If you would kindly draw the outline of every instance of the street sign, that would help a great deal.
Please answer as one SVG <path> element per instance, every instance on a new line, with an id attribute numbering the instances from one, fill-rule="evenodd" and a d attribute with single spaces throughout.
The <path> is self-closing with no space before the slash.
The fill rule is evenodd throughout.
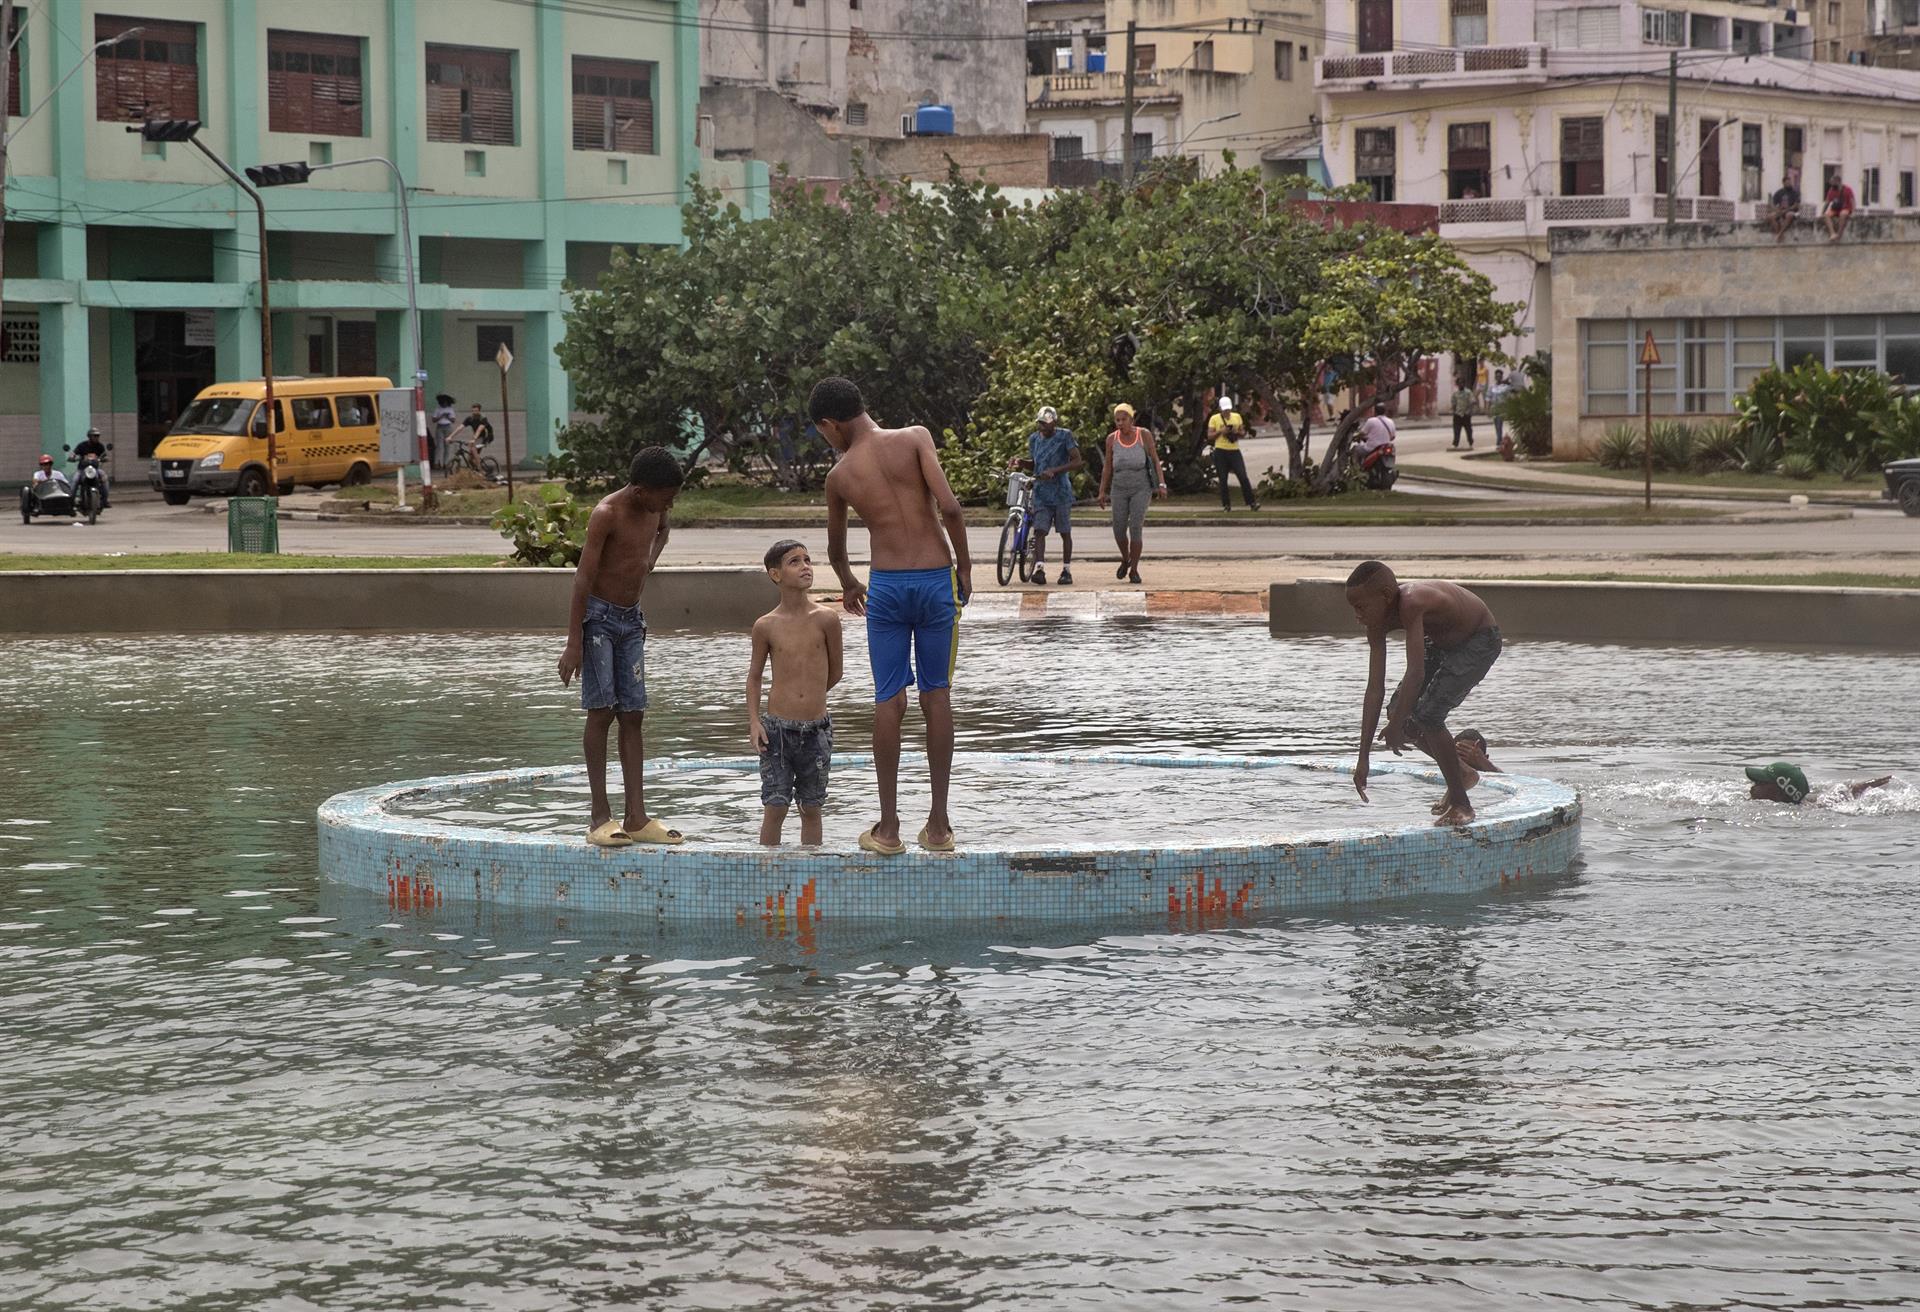
<path id="1" fill-rule="evenodd" d="M 1645 366 L 1653 366 L 1661 364 L 1661 357 L 1652 332 L 1648 330 L 1645 335 L 1638 358 L 1638 364 Z"/>
<path id="2" fill-rule="evenodd" d="M 514 355 L 503 340 L 498 345 L 494 359 L 503 374 L 509 370 L 514 360 Z"/>

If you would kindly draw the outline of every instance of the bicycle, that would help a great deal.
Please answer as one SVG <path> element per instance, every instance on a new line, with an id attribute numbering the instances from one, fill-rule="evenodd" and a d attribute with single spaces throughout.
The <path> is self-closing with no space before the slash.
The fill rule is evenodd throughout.
<path id="1" fill-rule="evenodd" d="M 494 457 L 478 454 L 472 439 L 450 434 L 447 440 L 447 455 L 445 472 L 450 475 L 463 469 L 480 474 L 489 482 L 497 482 L 499 478 L 499 463 Z"/>
<path id="2" fill-rule="evenodd" d="M 1005 587 L 1016 574 L 1021 582 L 1028 582 L 1032 573 L 1027 554 L 1033 518 L 1032 512 L 1034 477 L 1014 470 L 1009 473 L 1007 499 L 1009 511 L 1000 535 L 996 566 L 998 583 Z"/>

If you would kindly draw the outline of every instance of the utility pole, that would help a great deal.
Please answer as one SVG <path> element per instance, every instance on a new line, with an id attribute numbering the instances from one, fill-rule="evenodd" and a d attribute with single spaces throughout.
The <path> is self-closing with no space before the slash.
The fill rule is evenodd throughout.
<path id="1" fill-rule="evenodd" d="M 11 83 L 13 22 L 15 15 L 15 0 L 0 0 L 0 228 L 4 223 L 8 141 L 11 122 L 8 109 L 13 88 Z M 0 241 L 0 311 L 4 304 L 4 244 Z M 0 351 L 4 350 L 4 329 L 0 327 Z"/>
<path id="2" fill-rule="evenodd" d="M 1127 23 L 1123 75 L 1122 178 L 1124 184 L 1130 185 L 1134 178 L 1135 168 L 1133 144 L 1133 130 L 1135 110 L 1135 67 L 1137 22 L 1131 18 Z"/>
<path id="3" fill-rule="evenodd" d="M 1678 51 L 1670 53 L 1668 84 L 1668 102 L 1666 156 L 1668 176 L 1665 221 L 1667 227 L 1675 226 L 1677 213 L 1676 195 L 1679 182 L 1676 171 L 1677 156 L 1676 145 L 1679 133 L 1679 124 L 1677 114 L 1677 83 Z"/>

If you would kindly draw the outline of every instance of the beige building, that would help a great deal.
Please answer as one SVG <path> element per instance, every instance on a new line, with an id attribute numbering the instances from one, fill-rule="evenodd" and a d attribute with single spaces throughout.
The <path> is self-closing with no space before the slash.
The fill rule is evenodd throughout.
<path id="1" fill-rule="evenodd" d="M 1126 29 L 1133 22 L 1135 110 L 1130 147 L 1136 164 L 1152 158 L 1192 156 L 1204 171 L 1218 170 L 1230 151 L 1240 166 L 1257 164 L 1272 176 L 1301 173 L 1323 178 L 1314 115 L 1318 109 L 1309 71 L 1324 47 L 1321 0 L 1029 0 L 1027 7 L 1027 116 L 1030 129 L 1052 135 L 1056 182 L 1066 186 L 1118 174 L 1129 147 L 1124 135 Z"/>
<path id="2" fill-rule="evenodd" d="M 1025 21 L 1023 0 L 700 0 L 701 143 L 721 159 L 759 159 L 803 177 L 848 177 L 856 147 L 873 154 L 875 143 L 900 141 L 929 130 L 965 139 L 1018 137 L 1025 131 L 1020 50 Z M 916 122 L 922 106 L 949 107 L 950 125 L 938 114 Z M 1023 162 L 1031 149 L 1016 140 L 1003 153 Z"/>
<path id="3" fill-rule="evenodd" d="M 1920 324 L 1910 279 L 1889 272 L 1920 268 L 1920 216 L 1868 216 L 1856 220 L 1843 241 L 1833 242 L 1804 224 L 1781 243 L 1756 225 L 1727 223 L 1558 228 L 1552 237 L 1555 454 L 1570 457 L 1597 441 L 1612 424 L 1637 422 L 1649 400 L 1654 416 L 1726 416 L 1735 398 L 1769 367 L 1815 359 L 1833 368 L 1868 367 L 1920 382 Z M 1647 334 L 1654 338 L 1660 362 L 1646 375 L 1637 363 Z"/>

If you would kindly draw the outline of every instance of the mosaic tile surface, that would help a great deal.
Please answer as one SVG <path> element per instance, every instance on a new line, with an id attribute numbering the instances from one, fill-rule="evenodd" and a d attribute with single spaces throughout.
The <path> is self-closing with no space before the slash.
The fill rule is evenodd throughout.
<path id="1" fill-rule="evenodd" d="M 1321 828 L 1228 845 L 1183 844 L 1119 848 L 1085 844 L 1013 849 L 975 842 L 950 855 L 910 850 L 890 859 L 857 851 L 760 847 L 748 833 L 732 846 L 592 848 L 581 837 L 467 826 L 394 812 L 393 805 L 429 797 L 454 800 L 502 783 L 573 779 L 579 766 L 452 776 L 390 784 L 337 795 L 318 809 L 319 867 L 328 879 L 384 893 L 398 909 L 427 910 L 455 902 L 628 914 L 683 925 L 770 918 L 803 926 L 827 918 L 989 921 L 995 918 L 1225 923 L 1244 918 L 1437 894 L 1473 894 L 1565 871 L 1578 852 L 1581 808 L 1577 793 L 1551 781 L 1515 775 L 1486 775 L 1476 794 L 1484 817 L 1465 827 Z M 1086 755 L 1074 757 L 1096 773 L 1103 766 L 1296 772 L 1286 786 L 1347 788 L 1352 762 L 1218 756 Z M 747 760 L 650 760 L 648 773 L 721 765 L 755 768 Z M 1373 771 L 1440 781 L 1436 770 L 1387 761 Z M 1017 767 L 1022 760 L 1060 760 L 1058 754 L 968 754 Z M 835 763 L 869 760 L 847 753 Z"/>

